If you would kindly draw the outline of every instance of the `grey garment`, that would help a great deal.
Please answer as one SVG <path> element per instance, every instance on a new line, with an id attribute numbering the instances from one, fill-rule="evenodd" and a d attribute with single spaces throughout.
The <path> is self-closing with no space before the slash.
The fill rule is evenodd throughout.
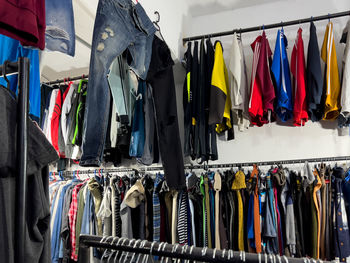
<path id="1" fill-rule="evenodd" d="M 117 121 L 117 115 L 116 106 L 114 102 L 112 105 L 112 111 L 110 123 L 110 135 L 109 133 L 111 144 L 111 148 L 116 148 L 117 142 L 118 128 L 120 128 L 120 122 Z"/>
<path id="2" fill-rule="evenodd" d="M 121 55 L 112 63 L 110 72 L 108 76 L 108 81 L 114 103 L 115 103 L 116 109 L 117 114 L 123 119 L 121 121 L 123 125 L 125 123 L 130 125 L 132 118 L 134 105 L 136 97 L 135 97 L 137 86 L 132 79 L 131 73 L 126 61 Z M 128 118 L 124 119 L 124 116 Z"/>
<path id="3" fill-rule="evenodd" d="M 154 154 L 153 149 L 154 151 L 155 123 L 155 118 L 153 100 L 152 88 L 151 85 L 147 85 L 147 87 L 145 90 L 144 108 L 145 122 L 145 140 L 144 149 L 142 157 L 138 159 L 139 162 L 145 165 L 151 165 L 153 162 L 154 158 Z"/>
<path id="4" fill-rule="evenodd" d="M 66 158 L 71 158 L 73 154 L 73 150 L 74 146 L 72 143 L 73 138 L 76 125 L 76 113 L 78 105 L 79 94 L 77 92 L 77 88 L 74 88 L 74 89 L 71 100 L 71 107 L 67 117 L 68 122 L 67 125 L 67 129 L 65 146 L 65 150 Z"/>
<path id="5" fill-rule="evenodd" d="M 69 189 L 67 189 L 64 197 L 62 215 L 61 224 L 60 238 L 61 236 L 63 251 L 63 261 L 61 262 L 69 262 L 70 256 L 70 244 L 69 233 L 70 235 L 69 219 L 68 215 L 72 198 L 72 191 L 76 184 L 72 184 L 72 185 L 67 188 Z"/>
<path id="6" fill-rule="evenodd" d="M 312 169 L 309 163 L 306 161 L 302 170 L 301 171 L 301 175 L 303 183 L 303 188 L 305 193 L 307 187 L 313 183 L 315 179 L 315 177 L 312 171 Z"/>
<path id="7" fill-rule="evenodd" d="M 294 214 L 294 208 L 290 190 L 290 174 L 288 170 L 284 169 L 285 174 L 286 178 L 286 183 L 282 190 L 281 196 L 281 200 L 283 207 L 285 216 L 286 234 L 286 243 L 292 256 L 296 254 L 296 238 Z"/>
<path id="8" fill-rule="evenodd" d="M 26 240 L 24 250 L 26 262 L 51 262 L 50 221 L 50 213 L 49 184 L 48 179 L 49 177 L 48 164 L 58 159 L 57 153 L 38 126 L 28 118 L 27 129 L 27 186 L 26 207 L 27 211 L 25 219 L 26 228 L 25 237 Z M 0 254 L 1 262 L 15 262 L 16 257 L 14 251 L 16 226 L 14 223 L 16 218 L 15 209 L 16 205 L 15 200 L 16 193 L 15 191 L 17 171 L 18 167 L 16 161 L 17 151 L 16 147 L 17 107 L 17 103 L 7 89 L 0 88 L 0 143 L 1 147 L 0 162 L 0 226 Z"/>
<path id="9" fill-rule="evenodd" d="M 124 201 L 121 204 L 120 209 L 120 213 L 122 224 L 121 238 L 122 237 L 123 237 L 131 239 L 133 238 L 133 231 L 131 221 L 132 223 L 131 213 L 131 209 L 129 206 L 128 207 Z"/>

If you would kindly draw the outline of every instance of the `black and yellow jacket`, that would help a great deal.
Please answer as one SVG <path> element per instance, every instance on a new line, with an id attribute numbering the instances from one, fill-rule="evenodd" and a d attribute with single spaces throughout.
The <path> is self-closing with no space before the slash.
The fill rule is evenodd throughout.
<path id="1" fill-rule="evenodd" d="M 216 132 L 220 134 L 221 133 L 226 131 L 232 129 L 231 116 L 231 103 L 230 99 L 227 68 L 226 67 L 223 56 L 223 50 L 222 45 L 220 41 L 216 41 L 215 46 L 215 52 L 214 65 L 213 67 L 211 84 L 210 99 L 209 119 L 208 121 L 209 125 L 216 124 Z"/>

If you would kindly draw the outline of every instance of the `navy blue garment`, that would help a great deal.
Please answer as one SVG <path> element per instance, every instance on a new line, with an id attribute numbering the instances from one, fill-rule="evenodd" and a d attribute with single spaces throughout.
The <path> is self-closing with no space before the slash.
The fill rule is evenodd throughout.
<path id="1" fill-rule="evenodd" d="M 134 157 L 141 158 L 143 154 L 144 149 L 145 137 L 145 122 L 143 108 L 143 99 L 145 92 L 146 86 L 146 82 L 142 80 L 139 81 L 137 96 L 135 104 L 133 121 L 132 122 L 132 128 L 129 155 Z"/>
<path id="2" fill-rule="evenodd" d="M 342 185 L 344 179 L 336 177 L 339 173 L 336 173 L 336 176 L 332 176 L 332 187 L 334 191 L 332 211 L 333 225 L 334 230 L 333 233 L 334 240 L 335 256 L 338 257 L 340 262 L 345 262 L 350 260 L 350 241 L 349 230 L 348 219 L 346 211 Z"/>
<path id="3" fill-rule="evenodd" d="M 307 67 L 306 69 L 307 87 L 308 109 L 309 117 L 313 122 L 321 120 L 323 115 L 323 107 L 321 101 L 322 97 L 323 85 L 323 77 L 321 69 L 320 55 L 318 43 L 317 38 L 316 28 L 313 22 L 310 22 L 310 36 L 307 55 Z"/>
<path id="4" fill-rule="evenodd" d="M 271 66 L 271 70 L 273 74 L 276 93 L 275 107 L 275 111 L 279 117 L 282 121 L 286 121 L 292 118 L 293 114 L 293 107 L 292 90 L 290 72 L 287 51 L 286 53 L 286 48 L 288 44 L 287 38 L 285 37 L 283 29 L 278 30 L 273 60 Z"/>

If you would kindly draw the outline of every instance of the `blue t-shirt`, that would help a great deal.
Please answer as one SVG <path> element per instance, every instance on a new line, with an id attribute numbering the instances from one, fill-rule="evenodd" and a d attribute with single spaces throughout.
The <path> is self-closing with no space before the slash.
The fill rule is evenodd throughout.
<path id="1" fill-rule="evenodd" d="M 282 28 L 282 30 L 278 30 L 273 60 L 271 68 L 275 80 L 276 98 L 275 111 L 279 117 L 282 121 L 286 121 L 292 118 L 293 114 L 292 92 L 290 72 L 289 67 L 288 56 L 286 51 L 287 43 L 288 43 L 286 38 Z"/>
<path id="2" fill-rule="evenodd" d="M 30 114 L 38 119 L 40 118 L 40 98 L 41 100 L 40 84 L 39 56 L 38 50 L 34 49 L 26 48 L 21 45 L 19 41 L 0 34 L 0 64 L 2 64 L 7 60 L 12 62 L 16 62 L 19 57 L 25 57 L 29 58 L 30 62 L 30 71 L 29 106 L 30 104 L 29 114 Z M 13 92 L 17 92 L 18 74 L 8 76 L 10 83 L 10 87 Z M 7 83 L 4 78 L 0 78 L 0 85 L 7 86 Z"/>

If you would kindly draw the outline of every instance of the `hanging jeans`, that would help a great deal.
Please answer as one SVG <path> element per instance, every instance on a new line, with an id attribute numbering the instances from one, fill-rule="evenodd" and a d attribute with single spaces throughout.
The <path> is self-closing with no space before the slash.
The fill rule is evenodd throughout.
<path id="1" fill-rule="evenodd" d="M 168 186 L 175 189 L 181 189 L 186 186 L 185 181 L 183 158 L 178 123 L 176 97 L 173 71 L 172 67 L 174 63 L 171 57 L 170 51 L 165 42 L 164 42 L 157 37 L 155 37 L 153 42 L 152 51 L 152 56 L 148 74 L 147 76 L 147 80 L 153 89 L 153 94 L 155 110 L 157 131 L 159 144 L 159 148 L 164 169 L 165 176 Z"/>
<path id="2" fill-rule="evenodd" d="M 86 117 L 84 122 L 83 153 L 80 163 L 81 166 L 100 166 L 103 152 L 109 117 L 110 93 L 108 89 L 108 84 L 107 75 L 111 64 L 115 58 L 127 50 L 129 56 L 128 61 L 129 65 L 138 76 L 143 79 L 147 76 L 152 50 L 152 42 L 156 29 L 140 4 L 133 5 L 131 0 L 100 0 L 98 5 L 93 36 L 89 74 L 89 90 L 86 103 Z"/>
<path id="3" fill-rule="evenodd" d="M 75 37 L 74 16 L 73 11 L 72 0 L 62 0 L 58 1 L 54 0 L 45 0 L 46 8 L 46 22 L 45 41 L 46 43 L 45 48 L 51 51 L 58 51 L 69 55 L 74 57 L 75 53 Z"/>

